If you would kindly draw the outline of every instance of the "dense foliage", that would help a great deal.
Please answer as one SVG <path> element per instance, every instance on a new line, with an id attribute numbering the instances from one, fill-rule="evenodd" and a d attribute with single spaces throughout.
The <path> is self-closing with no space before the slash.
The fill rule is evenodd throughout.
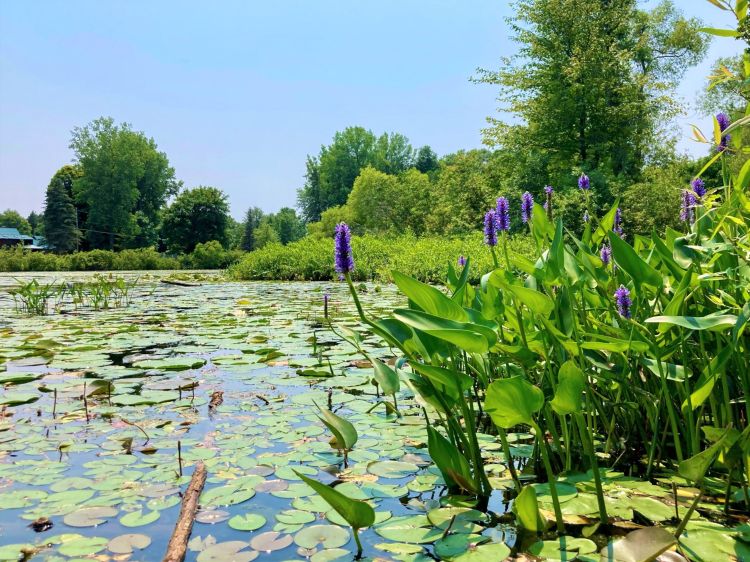
<path id="1" fill-rule="evenodd" d="M 161 254 L 152 248 L 131 249 L 118 251 L 100 250 L 92 250 L 59 255 L 47 253 L 25 251 L 19 247 L 0 249 L 0 272 L 67 271 L 104 271 L 194 269 L 223 269 L 240 260 L 243 252 L 236 250 L 227 250 L 214 240 L 203 244 L 198 244 L 192 253 L 177 257 Z"/>
<path id="2" fill-rule="evenodd" d="M 437 282 L 445 278 L 448 261 L 456 261 L 460 255 L 471 256 L 481 264 L 490 265 L 490 258 L 482 247 L 482 238 L 477 233 L 463 237 L 448 238 L 442 237 L 416 237 L 409 235 L 394 237 L 386 237 L 367 235 L 355 238 L 353 243 L 357 254 L 357 267 L 353 278 L 361 281 L 368 280 L 391 281 L 391 269 L 398 269 L 426 282 Z M 299 241 L 285 246 L 275 243 L 247 255 L 229 270 L 230 277 L 242 280 L 323 280 L 338 279 L 330 259 L 334 241 L 329 238 L 307 237 Z M 521 255 L 530 255 L 534 248 L 530 238 L 518 236 L 509 243 L 512 251 Z"/>
<path id="3" fill-rule="evenodd" d="M 197 244 L 215 240 L 226 246 L 229 222 L 229 210 L 226 195 L 216 188 L 201 186 L 180 193 L 165 211 L 161 228 L 163 237 L 170 251 L 182 253 L 189 253 L 195 248 Z"/>

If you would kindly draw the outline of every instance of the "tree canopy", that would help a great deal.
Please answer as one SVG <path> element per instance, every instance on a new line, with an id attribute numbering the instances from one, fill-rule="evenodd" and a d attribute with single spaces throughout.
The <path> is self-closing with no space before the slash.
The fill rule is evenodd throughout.
<path id="1" fill-rule="evenodd" d="M 227 230 L 229 223 L 229 209 L 226 195 L 220 190 L 213 187 L 201 186 L 181 192 L 164 212 L 161 234 L 171 252 L 191 253 L 196 245 L 214 240 L 226 247 L 228 239 Z"/>
<path id="2" fill-rule="evenodd" d="M 112 249 L 150 245 L 156 241 L 160 210 L 169 196 L 176 194 L 181 184 L 175 180 L 174 168 L 170 167 L 166 154 L 160 152 L 154 140 L 143 133 L 134 131 L 128 123 L 117 125 L 112 118 L 102 117 L 83 127 L 74 129 L 70 144 L 83 175 L 74 182 L 75 199 L 87 207 L 87 215 L 85 225 L 87 238 L 92 246 Z"/>
<path id="3" fill-rule="evenodd" d="M 0 213 L 0 227 L 11 228 L 16 228 L 21 234 L 30 235 L 32 234 L 32 228 L 26 218 L 16 211 L 11 209 L 8 209 Z"/>

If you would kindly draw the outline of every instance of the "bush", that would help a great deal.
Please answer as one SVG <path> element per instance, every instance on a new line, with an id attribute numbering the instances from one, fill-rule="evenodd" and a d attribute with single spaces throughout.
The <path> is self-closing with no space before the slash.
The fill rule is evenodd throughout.
<path id="1" fill-rule="evenodd" d="M 181 264 L 179 258 L 166 256 L 151 248 L 143 248 L 114 252 L 106 250 L 96 250 L 65 255 L 59 255 L 41 252 L 30 252 L 17 245 L 16 247 L 0 249 L 0 272 L 48 271 L 99 271 L 122 270 L 158 270 L 181 269 Z M 238 257 L 234 257 L 233 261 L 237 261 Z"/>
<path id="2" fill-rule="evenodd" d="M 491 269 L 492 261 L 490 252 L 484 244 L 481 233 L 475 233 L 467 236 L 453 238 L 431 237 L 419 238 L 409 235 L 394 237 L 379 237 L 368 235 L 352 238 L 355 261 L 354 279 L 390 281 L 390 273 L 394 268 L 426 282 L 436 282 L 445 278 L 448 263 L 456 263 L 460 254 L 471 258 L 480 265 L 474 271 Z M 243 280 L 329 280 L 337 277 L 333 267 L 333 239 L 309 236 L 299 241 L 286 246 L 272 244 L 248 254 L 238 263 L 229 269 L 230 277 Z M 509 251 L 529 256 L 534 249 L 531 240 L 525 236 L 516 236 L 510 239 Z"/>
<path id="3" fill-rule="evenodd" d="M 227 250 L 216 240 L 197 244 L 193 252 L 183 257 L 183 264 L 185 268 L 206 269 L 223 269 L 236 262 L 245 254 L 240 250 Z"/>

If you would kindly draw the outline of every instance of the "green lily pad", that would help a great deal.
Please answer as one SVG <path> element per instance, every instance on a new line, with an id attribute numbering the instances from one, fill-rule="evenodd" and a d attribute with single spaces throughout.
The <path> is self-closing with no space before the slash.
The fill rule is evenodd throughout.
<path id="1" fill-rule="evenodd" d="M 349 542 L 350 538 L 349 532 L 344 528 L 333 525 L 313 525 L 304 528 L 297 533 L 294 538 L 294 542 L 303 548 L 312 549 L 320 546 L 324 548 L 337 548 L 342 546 Z"/>
<path id="2" fill-rule="evenodd" d="M 262 527 L 266 523 L 266 519 L 263 515 L 249 513 L 251 514 L 237 515 L 229 519 L 228 524 L 232 529 L 243 531 L 254 531 Z"/>

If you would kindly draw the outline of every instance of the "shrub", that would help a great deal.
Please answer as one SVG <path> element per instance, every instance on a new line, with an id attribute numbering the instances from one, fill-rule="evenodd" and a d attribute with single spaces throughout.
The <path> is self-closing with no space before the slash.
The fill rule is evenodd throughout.
<path id="1" fill-rule="evenodd" d="M 245 254 L 240 250 L 227 250 L 216 240 L 197 244 L 193 252 L 183 257 L 183 266 L 187 268 L 204 269 L 222 269 L 238 261 Z"/>
<path id="2" fill-rule="evenodd" d="M 445 278 L 448 263 L 456 263 L 460 255 L 468 256 L 480 264 L 478 270 L 491 268 L 492 260 L 479 232 L 463 237 L 450 238 L 432 237 L 418 238 L 411 235 L 405 235 L 397 237 L 355 236 L 352 241 L 356 258 L 356 267 L 353 277 L 357 281 L 378 279 L 384 281 L 391 281 L 390 270 L 397 269 L 424 281 L 436 282 Z M 333 267 L 333 239 L 309 236 L 299 241 L 288 245 L 272 244 L 248 254 L 239 263 L 229 268 L 229 275 L 236 279 L 249 280 L 309 280 L 314 281 L 336 279 Z M 517 236 L 511 239 L 510 251 L 529 256 L 533 250 L 532 242 L 525 236 Z"/>

